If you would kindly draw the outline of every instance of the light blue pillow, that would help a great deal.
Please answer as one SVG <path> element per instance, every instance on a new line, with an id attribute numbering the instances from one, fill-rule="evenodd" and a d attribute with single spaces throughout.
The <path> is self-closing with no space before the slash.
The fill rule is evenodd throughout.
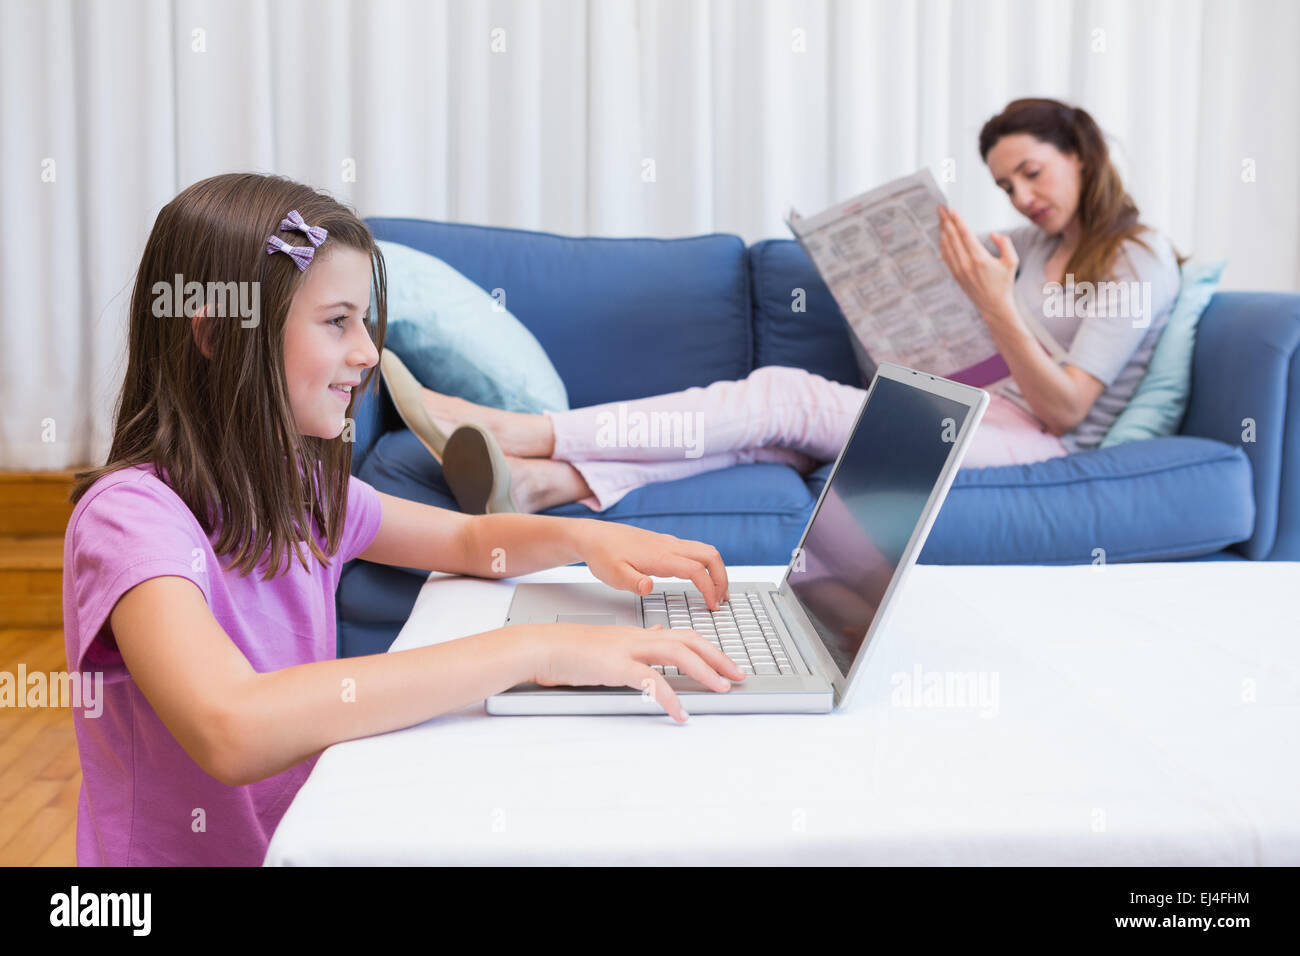
<path id="1" fill-rule="evenodd" d="M 1226 261 L 1204 264 L 1186 264 L 1182 267 L 1180 291 L 1165 327 L 1161 332 L 1146 372 L 1132 398 L 1112 425 L 1101 444 L 1103 448 L 1132 441 L 1176 434 L 1185 414 L 1189 395 L 1192 363 L 1197 323 L 1218 286 Z"/>
<path id="2" fill-rule="evenodd" d="M 395 353 L 424 387 L 484 405 L 520 412 L 562 411 L 569 409 L 566 389 L 551 361 L 530 331 L 483 289 L 438 258 L 400 243 L 377 241 L 385 260 L 387 280 L 387 327 L 385 346 Z"/>

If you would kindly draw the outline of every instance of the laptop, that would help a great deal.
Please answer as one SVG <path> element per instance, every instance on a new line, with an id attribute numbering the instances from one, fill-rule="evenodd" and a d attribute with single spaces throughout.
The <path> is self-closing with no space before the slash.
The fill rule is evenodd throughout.
<path id="1" fill-rule="evenodd" d="M 847 703 L 872 647 L 878 643 L 907 574 L 919 554 L 990 398 L 986 391 L 889 363 L 879 364 L 849 438 L 839 454 L 780 584 L 730 582 L 730 601 L 711 613 L 698 589 L 690 583 L 661 583 L 651 595 L 639 596 L 598 583 L 524 583 L 515 588 L 506 623 L 571 621 L 581 623 L 697 630 L 746 670 L 746 678 L 720 693 L 669 666 L 657 666 L 691 715 L 715 713 L 826 713 Z M 599 686 L 545 686 L 525 682 L 486 699 L 489 715 L 664 713 L 662 706 L 636 688 Z"/>

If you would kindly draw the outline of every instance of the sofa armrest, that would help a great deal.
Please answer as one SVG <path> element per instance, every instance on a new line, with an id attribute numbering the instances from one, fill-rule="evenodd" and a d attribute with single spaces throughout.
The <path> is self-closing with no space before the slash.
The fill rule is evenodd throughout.
<path id="1" fill-rule="evenodd" d="M 1198 324 L 1189 404 L 1180 434 L 1214 439 L 1243 448 L 1252 466 L 1256 513 L 1252 536 L 1234 547 L 1250 559 L 1300 560 L 1300 293 L 1226 292 L 1215 294 Z"/>

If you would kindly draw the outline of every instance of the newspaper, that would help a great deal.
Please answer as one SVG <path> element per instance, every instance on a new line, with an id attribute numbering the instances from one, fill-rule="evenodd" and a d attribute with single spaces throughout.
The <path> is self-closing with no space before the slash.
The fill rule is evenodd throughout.
<path id="1" fill-rule="evenodd" d="M 947 203 L 929 171 L 920 170 L 804 219 L 792 210 L 786 222 L 811 259 L 851 327 L 855 353 L 865 376 L 873 375 L 876 362 L 887 361 L 979 387 L 1006 379 L 1010 374 L 983 319 L 953 277 L 940 255 L 938 205 Z"/>

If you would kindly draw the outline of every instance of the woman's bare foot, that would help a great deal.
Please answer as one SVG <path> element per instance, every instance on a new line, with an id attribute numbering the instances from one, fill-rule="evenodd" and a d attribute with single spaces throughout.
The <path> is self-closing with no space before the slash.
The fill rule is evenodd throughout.
<path id="1" fill-rule="evenodd" d="M 504 453 L 522 458 L 549 458 L 554 449 L 554 435 L 550 420 L 546 415 L 511 412 L 477 404 L 423 387 L 422 398 L 429 415 L 445 433 L 450 434 L 459 424 L 472 423 L 480 425 L 492 432 Z"/>
<path id="2" fill-rule="evenodd" d="M 507 456 L 507 461 L 510 467 L 510 485 L 512 502 L 520 513 L 534 513 L 582 499 L 593 493 L 579 472 L 569 462 Z"/>

